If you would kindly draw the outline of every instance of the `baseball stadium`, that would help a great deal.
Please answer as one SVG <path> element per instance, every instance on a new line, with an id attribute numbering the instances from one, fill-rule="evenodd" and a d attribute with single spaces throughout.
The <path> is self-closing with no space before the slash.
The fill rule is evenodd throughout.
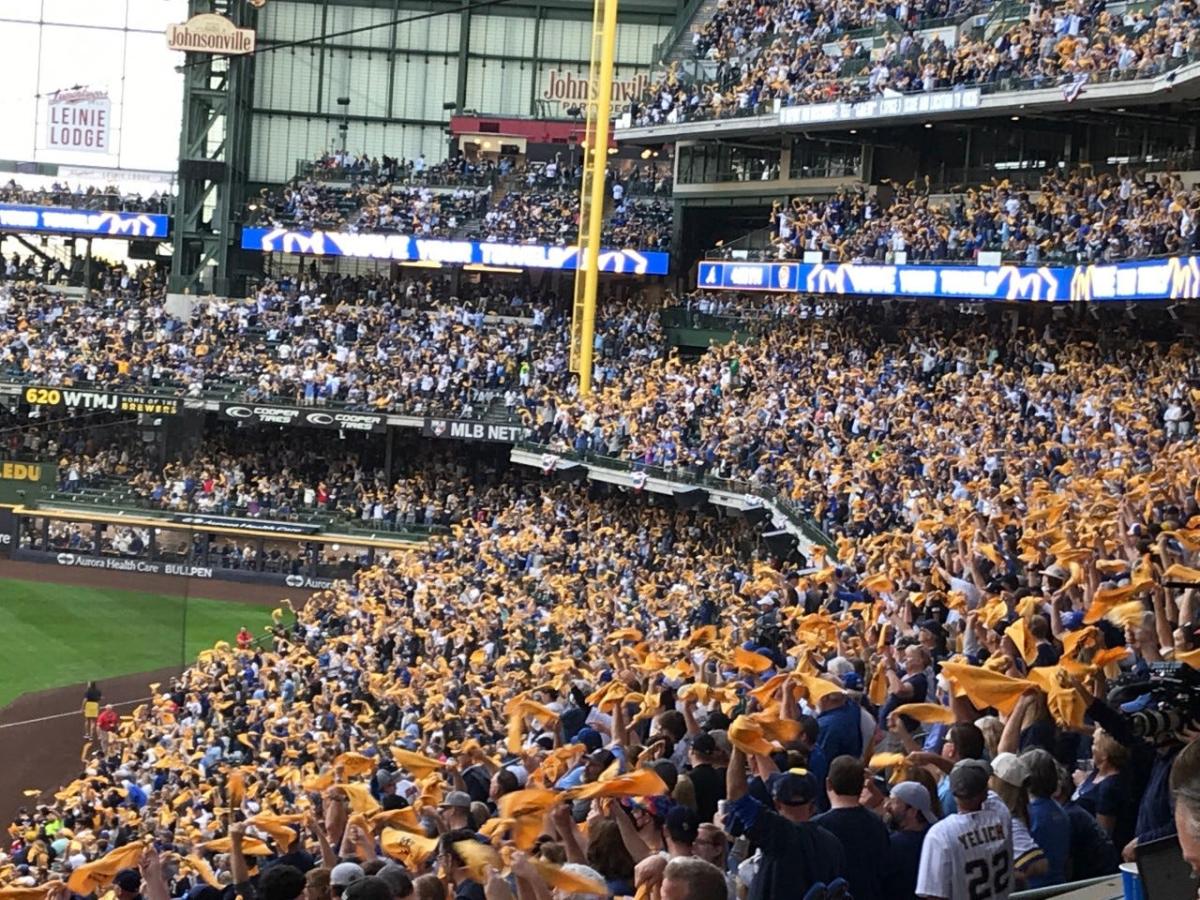
<path id="1" fill-rule="evenodd" d="M 9 74 L 0 162 L 0 900 L 1178 900 L 1200 896 L 1200 86 L 1200 7 L 1195 0 L 8 0 L 0 4 L 0 46 Z"/>

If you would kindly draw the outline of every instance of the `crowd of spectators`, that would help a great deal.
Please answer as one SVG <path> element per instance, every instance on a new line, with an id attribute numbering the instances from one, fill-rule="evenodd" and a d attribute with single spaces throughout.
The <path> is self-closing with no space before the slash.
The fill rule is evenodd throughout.
<path id="1" fill-rule="evenodd" d="M 386 156 L 378 157 L 337 151 L 324 154 L 307 167 L 309 176 L 318 181 L 345 179 L 357 182 L 370 182 L 385 184 L 490 187 L 512 170 L 513 163 L 510 158 L 471 160 L 461 154 L 433 164 L 428 163 L 423 153 L 411 160 Z"/>
<path id="2" fill-rule="evenodd" d="M 231 896 L 317 900 L 455 896 L 490 899 L 648 895 L 710 899 L 802 896 L 820 883 L 859 899 L 955 896 L 983 858 L 1000 895 L 1110 873 L 1142 845 L 1175 833 L 1193 860 L 1200 751 L 1185 728 L 1143 735 L 1107 697 L 1113 680 L 1166 660 L 1200 668 L 1200 557 L 1200 454 L 1193 429 L 1200 377 L 1187 321 L 1165 336 L 1153 317 L 1030 310 L 1014 322 L 914 304 L 816 303 L 763 299 L 778 323 L 752 342 L 712 346 L 694 363 L 640 341 L 636 312 L 602 320 L 597 393 L 579 398 L 551 378 L 519 382 L 516 400 L 549 453 L 595 450 L 684 475 L 736 477 L 805 508 L 835 539 L 810 551 L 804 572 L 768 554 L 747 521 L 663 506 L 641 492 L 475 468 L 465 456 L 423 479 L 476 479 L 445 516 L 448 532 L 276 615 L 267 650 L 220 643 L 84 750 L 85 773 L 61 790 L 39 791 L 15 818 L 0 882 L 60 900 L 118 889 L 154 900 Z M 237 470 L 232 445 L 170 471 L 173 481 Z M 330 478 L 356 480 L 359 463 L 328 461 Z M 282 451 L 276 472 L 307 467 L 303 451 Z M 331 330 L 355 308 L 322 311 Z M 471 335 L 477 327 L 450 317 L 445 329 Z M 532 324 L 507 340 L 540 340 Z"/>
<path id="3" fill-rule="evenodd" d="M 1107 262 L 1158 256 L 1189 255 L 1195 251 L 1200 210 L 1200 192 L 1184 183 L 1177 174 L 1146 175 L 1124 165 L 1109 173 L 1083 168 L 1045 173 L 1036 189 L 1029 189 L 1001 180 L 934 198 L 926 185 L 885 183 L 877 188 L 842 188 L 827 196 L 794 197 L 789 204 L 775 204 L 770 215 L 771 245 L 766 255 L 780 259 L 801 258 L 806 251 L 819 251 L 826 260 L 837 262 L 893 262 L 901 252 L 908 262 L 973 261 L 981 251 L 1000 251 L 1004 260 L 1023 264 Z"/>
<path id="4" fill-rule="evenodd" d="M 170 212 L 172 201 L 171 193 L 164 191 L 156 191 L 145 197 L 138 193 L 124 192 L 117 186 L 96 187 L 78 184 L 73 188 L 68 184 L 55 182 L 48 188 L 29 188 L 18 184 L 15 179 L 11 179 L 0 186 L 0 203 L 59 207 L 99 211 L 120 211 L 165 214 Z"/>
<path id="5" fill-rule="evenodd" d="M 137 277 L 123 274 L 113 288 L 84 299 L 67 298 L 31 285 L 9 285 L 0 292 L 0 376 L 43 385 L 96 386 L 197 397 L 212 394 L 249 401 L 342 406 L 357 409 L 471 416 L 500 401 L 513 410 L 535 388 L 572 394 L 563 314 L 536 305 L 520 309 L 526 315 L 515 321 L 490 318 L 480 305 L 452 300 L 427 308 L 397 303 L 391 295 L 377 304 L 345 301 L 325 306 L 309 280 L 286 284 L 269 282 L 247 301 L 203 300 L 186 322 L 167 315 L 161 289 L 139 293 Z M 633 304 L 613 302 L 604 310 L 612 331 L 597 336 L 597 365 L 615 368 L 624 360 L 653 358 L 661 352 L 662 334 Z"/>
<path id="6" fill-rule="evenodd" d="M 247 225 L 306 230 L 340 231 L 354 233 L 395 233 L 420 236 L 455 237 L 470 220 L 480 217 L 487 204 L 487 190 L 469 187 L 439 190 L 425 186 L 406 186 L 387 182 L 354 184 L 348 187 L 332 187 L 325 182 L 311 179 L 295 182 L 277 193 L 263 187 L 258 198 L 249 205 Z"/>
<path id="7" fill-rule="evenodd" d="M 177 453 L 164 463 L 155 452 L 130 440 L 129 429 L 116 424 L 88 430 L 88 423 L 70 419 L 31 429 L 29 437 L 14 431 L 10 440 L 25 457 L 58 459 L 58 487 L 63 494 L 119 485 L 120 493 L 143 507 L 165 511 L 278 520 L 302 519 L 316 515 L 333 515 L 375 527 L 446 526 L 462 519 L 464 496 L 473 488 L 460 456 L 420 440 L 401 441 L 396 448 L 394 470 L 390 479 L 368 439 L 353 443 L 332 432 L 317 432 L 298 444 L 294 434 L 271 429 L 222 427 L 207 430 L 201 443 Z M 482 477 L 490 468 L 482 459 L 476 474 Z"/>
<path id="8" fill-rule="evenodd" d="M 922 23 L 948 16 L 960 19 L 989 4 L 959 3 L 815 4 L 793 0 L 770 4 L 730 0 L 694 36 L 695 55 L 706 62 L 698 79 L 671 66 L 632 109 L 635 122 L 642 125 L 768 112 L 776 100 L 787 106 L 977 86 L 1011 89 L 1085 84 L 1090 81 L 1148 78 L 1200 57 L 1200 25 L 1196 4 L 1188 0 L 1165 0 L 1146 11 L 1132 4 L 1125 13 L 1110 13 L 1104 5 L 1075 0 L 1052 4 L 1031 4 L 1027 16 L 996 34 L 964 34 L 948 43 L 940 30 L 921 31 Z M 872 49 L 873 38 L 850 37 L 857 28 L 878 28 L 884 45 Z"/>
<path id="9" fill-rule="evenodd" d="M 581 164 L 574 156 L 560 153 L 550 160 L 515 167 L 507 156 L 498 163 L 468 163 L 463 155 L 429 166 L 422 156 L 411 162 L 384 157 L 383 161 L 334 153 L 317 160 L 305 176 L 276 191 L 264 187 L 247 208 L 246 224 L 280 228 L 480 239 L 492 243 L 569 245 L 578 241 Z M 604 233 L 605 246 L 668 250 L 673 212 L 670 202 L 671 180 L 667 167 L 647 162 L 621 170 L 611 166 L 606 177 L 612 202 Z M 509 186 L 493 198 L 491 189 L 500 183 Z"/>

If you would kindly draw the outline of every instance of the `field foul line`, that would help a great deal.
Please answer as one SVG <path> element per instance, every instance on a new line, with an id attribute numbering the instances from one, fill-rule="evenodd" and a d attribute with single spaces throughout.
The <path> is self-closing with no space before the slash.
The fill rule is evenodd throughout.
<path id="1" fill-rule="evenodd" d="M 9 723 L 0 724 L 0 729 L 6 729 L 39 723 L 72 716 L 77 716 L 82 719 L 82 710 L 72 710 L 72 711 Z M 144 702 L 153 698 L 145 697 L 111 704 L 105 704 L 115 707 L 120 707 Z"/>

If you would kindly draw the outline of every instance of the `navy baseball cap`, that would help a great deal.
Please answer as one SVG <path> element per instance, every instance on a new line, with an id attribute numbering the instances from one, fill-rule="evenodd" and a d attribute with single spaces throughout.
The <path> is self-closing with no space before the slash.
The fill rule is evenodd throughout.
<path id="1" fill-rule="evenodd" d="M 820 788 L 817 778 L 811 773 L 804 770 L 789 770 L 791 771 L 776 774 L 769 779 L 772 797 L 776 804 L 792 806 L 805 804 L 813 801 L 818 797 Z"/>

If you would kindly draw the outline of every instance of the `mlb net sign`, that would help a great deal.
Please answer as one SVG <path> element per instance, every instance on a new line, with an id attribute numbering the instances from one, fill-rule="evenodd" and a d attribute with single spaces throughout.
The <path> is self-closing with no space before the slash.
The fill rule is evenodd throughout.
<path id="1" fill-rule="evenodd" d="M 59 90 L 48 97 L 48 125 L 47 148 L 60 150 L 108 153 L 109 149 L 111 114 L 111 102 L 106 92 L 83 89 Z"/>

